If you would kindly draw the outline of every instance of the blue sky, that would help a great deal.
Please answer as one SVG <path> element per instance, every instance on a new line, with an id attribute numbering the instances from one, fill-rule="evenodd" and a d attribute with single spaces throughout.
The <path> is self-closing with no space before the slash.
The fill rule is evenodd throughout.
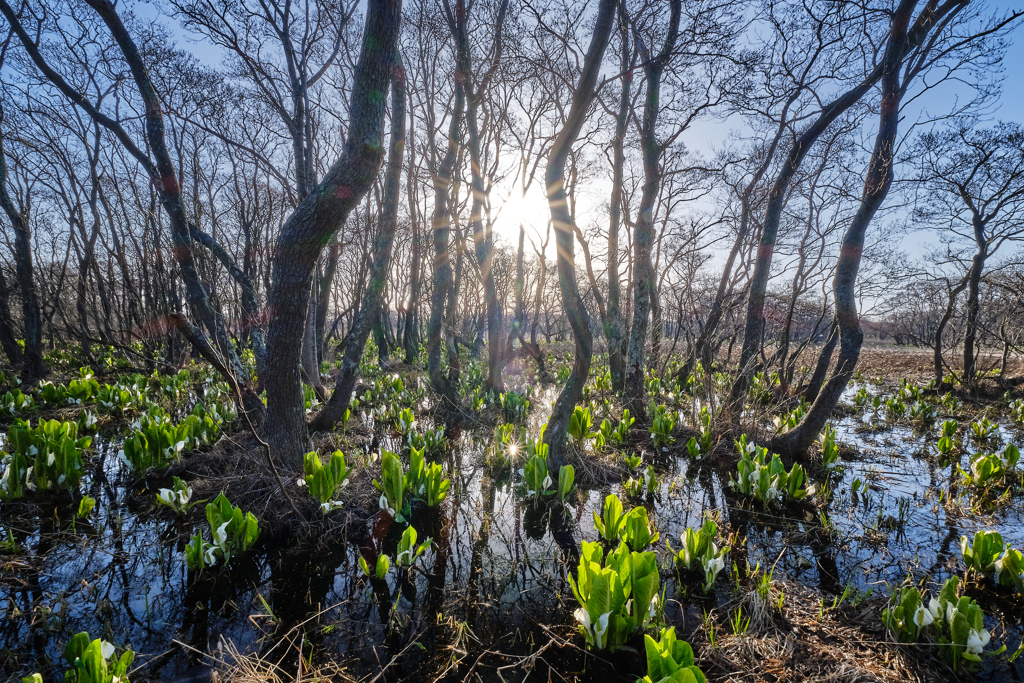
<path id="1" fill-rule="evenodd" d="M 498 214 L 496 225 L 499 238 L 513 244 L 517 237 L 519 218 L 529 216 L 528 222 L 536 231 L 543 232 L 548 216 L 547 207 L 542 188 L 536 183 L 526 198 L 510 197 L 511 192 L 498 187 L 492 197 L 492 204 L 496 210 L 505 202 L 510 203 Z M 1013 36 L 1004 63 L 1003 86 L 999 101 L 992 103 L 991 119 L 1011 120 L 1024 124 L 1024 33 L 1019 29 Z M 704 121 L 696 123 L 685 136 L 686 143 L 696 151 L 709 154 L 722 142 L 736 121 Z M 928 99 L 918 103 L 919 109 L 907 111 L 904 127 L 921 118 L 923 108 L 934 115 L 948 110 L 956 97 L 957 88 L 953 85 L 945 85 L 930 93 Z M 179 28 L 175 27 L 180 46 L 191 51 L 204 62 L 213 65 L 219 61 L 219 50 L 201 41 L 197 42 Z M 935 240 L 931 234 L 917 233 L 902 239 L 902 248 L 913 256 L 921 253 Z M 1016 9 L 1024 9 L 1024 0 L 989 0 L 986 4 L 991 12 L 1000 14 Z M 606 182 L 598 180 L 591 191 L 596 201 L 585 201 L 589 208 L 585 214 L 603 210 Z M 132 7 L 139 16 L 153 17 L 161 13 L 153 3 L 139 2 Z M 874 131 L 865 130 L 866 143 L 869 144 Z M 588 217 L 584 215 L 582 223 L 586 223 Z"/>

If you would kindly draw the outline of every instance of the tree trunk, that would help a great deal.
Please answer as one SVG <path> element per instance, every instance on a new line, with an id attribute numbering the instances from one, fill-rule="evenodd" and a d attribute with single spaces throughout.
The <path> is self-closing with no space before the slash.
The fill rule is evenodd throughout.
<path id="1" fill-rule="evenodd" d="M 965 277 L 954 287 L 949 289 L 948 296 L 947 305 L 945 310 L 937 325 L 934 335 L 934 347 L 933 358 L 936 387 L 941 387 L 944 381 L 943 361 L 942 350 L 942 337 L 945 329 L 955 310 L 955 304 L 958 297 L 966 287 L 969 279 Z"/>
<path id="2" fill-rule="evenodd" d="M 622 211 L 623 179 L 625 161 L 624 142 L 628 121 L 632 79 L 632 62 L 628 45 L 629 32 L 626 18 L 620 5 L 619 18 L 619 29 L 622 46 L 620 69 L 622 74 L 620 98 L 613 141 L 613 173 L 610 206 L 608 240 L 608 291 L 606 316 L 603 325 L 608 347 L 610 373 L 614 392 L 624 391 L 625 376 L 624 341 L 620 306 L 621 288 L 619 269 L 619 232 Z"/>
<path id="3" fill-rule="evenodd" d="M 316 322 L 317 316 L 316 310 L 318 297 L 318 289 L 314 284 L 312 293 L 308 298 L 303 335 L 301 342 L 301 359 L 302 373 L 307 383 L 312 386 L 318 397 L 322 400 L 326 398 L 326 390 L 320 378 L 319 356 L 317 348 Z"/>
<path id="4" fill-rule="evenodd" d="M 662 310 L 657 278 L 652 277 L 649 283 L 651 289 L 650 293 L 651 313 L 651 356 L 647 366 L 656 370 L 660 365 L 661 353 L 662 349 L 663 327 Z"/>
<path id="5" fill-rule="evenodd" d="M 772 162 L 788 123 L 788 111 L 800 94 L 799 90 L 791 95 L 784 106 L 773 138 L 762 162 L 755 171 L 740 197 L 741 207 L 740 222 L 736 237 L 723 268 L 718 287 L 704 326 L 693 346 L 693 355 L 690 362 L 693 367 L 698 357 L 702 362 L 705 372 L 710 372 L 713 359 L 711 340 L 715 334 L 725 312 L 724 304 L 731 287 L 732 269 L 747 237 L 751 223 L 751 199 L 756 188 Z"/>
<path id="6" fill-rule="evenodd" d="M 22 378 L 27 384 L 47 375 L 42 353 L 42 320 L 40 307 L 33 277 L 33 263 L 30 230 L 27 217 L 15 206 L 7 189 L 7 181 L 8 175 L 3 135 L 0 131 L 0 204 L 10 220 L 14 233 L 14 251 L 19 288 L 21 292 L 23 321 L 25 330 L 25 352 L 23 357 Z"/>
<path id="7" fill-rule="evenodd" d="M 9 303 L 10 295 L 10 290 L 2 268 L 0 268 L 0 345 L 10 361 L 12 366 L 16 368 L 22 363 L 22 354 L 14 330 L 14 325 Z"/>
<path id="8" fill-rule="evenodd" d="M 839 332 L 837 323 L 834 319 L 828 336 L 819 354 L 813 374 L 803 393 L 803 398 L 812 404 L 816 399 L 823 383 L 827 377 L 835 347 L 839 339 Z"/>
<path id="9" fill-rule="evenodd" d="M 973 257 L 971 267 L 968 274 L 968 293 L 966 305 L 966 319 L 963 358 L 963 381 L 966 387 L 974 389 L 976 385 L 976 352 L 975 348 L 980 310 L 980 285 L 987 255 L 987 241 L 984 235 L 984 229 L 980 225 L 980 221 L 974 217 L 975 233 L 978 244 L 978 251 Z"/>
<path id="10" fill-rule="evenodd" d="M 328 340 L 326 332 L 326 324 L 327 314 L 330 307 L 330 296 L 332 292 L 334 280 L 338 266 L 341 248 L 336 238 L 331 244 L 322 277 L 319 278 L 316 311 L 316 344 L 317 356 L 321 361 L 328 357 Z"/>
<path id="11" fill-rule="evenodd" d="M 390 364 L 390 342 L 387 327 L 389 312 L 383 303 L 378 307 L 373 328 L 374 339 L 377 346 L 378 354 L 378 366 L 381 368 L 387 368 Z"/>
<path id="12" fill-rule="evenodd" d="M 433 389 L 440 395 L 443 407 L 448 410 L 457 410 L 459 406 L 457 390 L 445 375 L 442 366 L 442 337 L 447 319 L 447 306 L 453 287 L 452 266 L 449 253 L 449 240 L 452 221 L 452 214 L 449 198 L 452 182 L 452 176 L 458 153 L 461 121 L 464 113 L 465 89 L 461 79 L 456 79 L 454 86 L 454 99 L 448 134 L 448 148 L 438 167 L 433 174 L 434 208 L 432 220 L 434 252 L 433 288 L 427 335 L 428 373 Z M 448 329 L 448 337 L 454 335 L 454 329 Z M 449 344 L 454 344 L 454 340 L 449 340 Z"/>
<path id="13" fill-rule="evenodd" d="M 472 196 L 471 220 L 476 256 L 484 289 L 486 306 L 488 361 L 488 375 L 484 386 L 487 391 L 500 393 L 504 391 L 502 376 L 502 312 L 497 297 L 496 286 L 492 268 L 493 256 L 493 239 L 491 223 L 484 227 L 482 213 L 487 197 L 484 180 L 477 116 L 477 106 L 485 91 L 490 77 L 498 65 L 502 48 L 501 31 L 509 0 L 502 0 L 495 23 L 494 36 L 494 56 L 489 69 L 473 91 L 468 30 L 468 12 L 464 0 L 456 0 L 455 16 L 449 18 L 457 46 L 456 70 L 466 89 L 466 119 L 470 157 Z"/>
<path id="14" fill-rule="evenodd" d="M 916 0 L 902 0 L 893 16 L 883 61 L 882 93 L 879 128 L 865 180 L 861 204 L 844 236 L 833 282 L 840 347 L 839 356 L 831 378 L 821 391 L 802 421 L 792 430 L 772 439 L 771 450 L 803 460 L 818 437 L 854 373 L 863 341 L 856 304 L 855 286 L 867 229 L 874 215 L 884 202 L 893 181 L 893 159 L 898 129 L 901 95 L 900 68 L 903 47 L 906 43 L 911 13 Z"/>
<path id="15" fill-rule="evenodd" d="M 421 263 L 421 236 L 419 230 L 418 209 L 415 198 L 416 194 L 413 190 L 416 184 L 415 171 L 413 161 L 415 157 L 415 126 L 411 125 L 408 130 L 409 158 L 406 183 L 412 236 L 412 249 L 410 273 L 410 295 L 403 338 L 403 342 L 406 364 L 415 364 L 419 356 L 420 329 L 419 324 L 419 301 L 421 289 L 420 267 Z M 412 109 L 410 105 L 409 112 L 412 120 Z"/>
<path id="16" fill-rule="evenodd" d="M 676 42 L 681 13 L 681 0 L 672 0 L 669 27 L 661 52 L 653 60 L 649 54 L 645 54 L 646 95 L 641 134 L 644 171 L 644 184 L 637 222 L 634 232 L 634 277 L 633 282 L 634 308 L 626 361 L 625 388 L 626 404 L 642 423 L 646 420 L 646 398 L 644 384 L 645 365 L 644 360 L 649 320 L 656 281 L 651 256 L 654 240 L 654 210 L 660 188 L 661 177 L 660 160 L 662 148 L 657 139 L 657 120 L 660 108 L 660 89 L 662 74 Z"/>
<path id="17" fill-rule="evenodd" d="M 749 387 L 764 330 L 764 306 L 769 273 L 782 214 L 788 195 L 788 188 L 813 144 L 841 114 L 854 105 L 882 79 L 886 65 L 880 62 L 861 82 L 825 106 L 815 120 L 809 124 L 797 138 L 771 188 L 753 275 L 751 279 L 739 374 L 732 387 L 729 408 L 734 426 L 738 426 L 744 398 Z M 929 0 L 914 23 L 903 43 L 895 48 L 894 57 L 898 63 L 928 40 L 932 28 L 944 25 L 946 18 L 963 10 L 965 3 L 945 3 L 937 7 L 935 0 Z M 897 13 L 908 20 L 918 0 L 901 0 Z"/>
<path id="18" fill-rule="evenodd" d="M 588 378 L 592 355 L 592 339 L 587 312 L 578 290 L 575 271 L 574 248 L 574 225 L 569 209 L 565 187 L 565 166 L 595 94 L 594 90 L 613 24 L 617 0 L 600 0 L 590 45 L 586 55 L 581 73 L 564 126 L 557 136 L 550 151 L 545 176 L 551 220 L 556 232 L 557 264 L 563 307 L 573 332 L 575 345 L 574 363 L 568 379 L 555 403 L 543 437 L 549 448 L 548 467 L 555 476 L 566 460 L 566 438 L 569 420 Z"/>
<path id="19" fill-rule="evenodd" d="M 264 431 L 276 461 L 293 468 L 299 467 L 308 442 L 300 374 L 300 351 L 315 265 L 325 244 L 329 242 L 374 182 L 383 160 L 383 127 L 387 99 L 379 94 L 386 92 L 396 60 L 401 0 L 371 0 L 368 4 L 366 24 L 362 48 L 353 79 L 348 138 L 341 156 L 321 182 L 295 210 L 282 229 L 278 239 L 273 268 L 273 286 L 268 297 L 270 316 L 267 344 L 268 357 L 271 361 L 267 379 L 267 416 Z"/>

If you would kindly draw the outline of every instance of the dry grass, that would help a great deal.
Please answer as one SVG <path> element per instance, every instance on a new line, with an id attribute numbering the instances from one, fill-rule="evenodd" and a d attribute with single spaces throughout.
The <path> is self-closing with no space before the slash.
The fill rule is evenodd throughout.
<path id="1" fill-rule="evenodd" d="M 349 455 L 360 451 L 354 448 L 345 447 L 347 463 L 351 469 L 349 486 L 339 492 L 338 497 L 345 505 L 326 516 L 320 511 L 318 503 L 295 483 L 300 473 L 271 467 L 264 447 L 249 433 L 237 432 L 223 437 L 210 449 L 187 458 L 168 469 L 164 476 L 179 476 L 190 483 L 196 499 L 212 500 L 222 491 L 234 505 L 251 512 L 260 520 L 262 542 L 298 539 L 318 539 L 321 543 L 342 540 L 353 525 L 362 524 L 377 511 L 377 494 L 371 483 L 372 478 L 379 475 L 379 467 L 372 470 Z M 338 447 L 333 441 L 335 433 L 321 437 L 320 450 L 327 452 Z M 205 506 L 195 506 L 191 512 L 192 521 L 200 525 L 205 522 Z M 363 435 L 354 435 L 351 443 L 367 437 Z M 284 495 L 278 483 L 279 477 L 284 486 Z"/>
<path id="2" fill-rule="evenodd" d="M 710 618 L 689 637 L 695 648 L 697 662 L 712 683 L 728 681 L 784 683 L 797 682 L 885 683 L 966 680 L 950 671 L 928 646 L 905 646 L 891 641 L 880 622 L 881 600 L 872 599 L 855 606 L 847 603 L 832 609 L 829 599 L 822 608 L 822 594 L 798 583 L 775 581 L 767 598 L 752 590 L 711 612 Z M 357 681 L 341 662 L 296 663 L 297 657 L 273 658 L 241 654 L 231 642 L 222 641 L 216 652 L 206 658 L 217 673 L 217 683 L 283 683 L 287 681 Z M 574 680 L 572 658 L 584 656 L 574 629 L 540 627 L 542 637 L 533 656 L 501 655 L 507 680 Z M 472 675 L 482 658 L 502 653 L 470 646 L 461 660 L 467 666 L 422 673 L 422 680 L 479 680 Z M 376 683 L 401 659 L 406 649 L 417 643 L 415 638 L 390 661 L 382 663 L 381 671 L 368 673 L 358 681 Z M 732 635 L 729 620 L 739 607 L 750 624 L 745 633 Z M 612 671 L 601 665 L 584 677 L 592 681 L 596 672 L 605 677 Z M 618 658 L 608 654 L 593 661 L 609 663 Z M 786 598 L 781 612 L 776 608 L 781 591 Z M 617 670 L 610 680 L 618 680 L 629 672 Z M 712 622 L 716 633 L 712 643 L 707 630 Z M 298 643 L 292 643 L 293 656 Z"/>
<path id="3" fill-rule="evenodd" d="M 775 581 L 770 599 L 764 600 L 754 591 L 745 594 L 723 609 L 730 618 L 741 605 L 743 618 L 751 617 L 750 626 L 745 634 L 717 634 L 712 646 L 705 627 L 700 627 L 702 644 L 696 648 L 698 661 L 710 681 L 767 681 L 772 683 L 834 681 L 847 683 L 905 681 L 916 682 L 952 680 L 950 670 L 926 649 L 894 643 L 887 635 L 879 617 L 881 606 L 878 600 L 866 601 L 855 607 L 847 603 L 830 610 L 831 600 L 827 600 L 822 609 L 822 594 L 800 583 Z M 781 613 L 774 607 L 780 591 L 784 592 L 785 600 Z"/>

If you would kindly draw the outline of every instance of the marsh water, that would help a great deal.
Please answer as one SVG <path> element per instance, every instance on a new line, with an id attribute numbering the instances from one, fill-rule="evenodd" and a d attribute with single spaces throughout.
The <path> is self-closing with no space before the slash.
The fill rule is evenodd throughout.
<path id="1" fill-rule="evenodd" d="M 0 602 L 6 610 L 0 628 L 0 675 L 14 678 L 59 660 L 67 638 L 81 630 L 136 651 L 133 680 L 174 680 L 193 675 L 196 665 L 253 653 L 297 672 L 327 660 L 343 663 L 348 677 L 387 680 L 543 680 L 575 677 L 632 680 L 644 673 L 639 655 L 623 653 L 602 664 L 582 655 L 583 637 L 570 635 L 576 603 L 565 576 L 578 557 L 579 541 L 597 539 L 592 516 L 610 492 L 627 500 L 620 484 L 580 490 L 570 503 L 534 507 L 519 494 L 514 475 L 493 477 L 484 466 L 492 427 L 450 429 L 446 471 L 453 485 L 440 511 L 415 510 L 412 523 L 435 543 L 409 574 L 392 571 L 385 580 L 368 581 L 357 566 L 361 551 L 394 551 L 398 530 L 384 514 L 375 515 L 343 541 L 325 547 L 310 542 L 260 545 L 226 571 L 207 570 L 201 575 L 187 570 L 182 549 L 192 530 L 152 503 L 155 492 L 129 476 L 116 456 L 120 435 L 111 432 L 94 439 L 93 471 L 82 487 L 98 501 L 91 519 L 77 521 L 69 505 L 35 503 L 1 507 L 0 536 L 15 539 L 20 551 L 0 558 Z M 658 529 L 667 621 L 684 634 L 699 626 L 702 613 L 730 595 L 733 571 L 744 574 L 757 564 L 779 578 L 805 583 L 828 595 L 884 595 L 906 578 L 927 579 L 933 589 L 951 574 L 963 573 L 959 538 L 981 529 L 997 529 L 1015 548 L 1024 546 L 1021 497 L 986 510 L 944 504 L 940 492 L 958 490 L 957 462 L 941 467 L 934 454 L 935 427 L 921 432 L 907 426 L 886 426 L 868 410 L 836 420 L 837 440 L 845 447 L 841 475 L 832 478 L 832 500 L 825 510 L 765 513 L 738 508 L 727 494 L 728 472 L 690 461 L 683 448 L 653 461 L 661 476 L 658 495 L 645 502 Z M 716 595 L 695 598 L 694 586 L 679 584 L 663 542 L 679 547 L 679 535 L 689 526 L 700 526 L 706 513 L 715 515 L 734 541 L 728 570 L 720 577 Z M 972 592 L 984 606 L 994 643 L 1015 652 L 1021 641 L 1021 602 L 989 589 Z M 1015 664 L 987 663 L 981 677 L 1024 679 L 1024 657 Z M 528 427 L 536 435 L 554 393 L 536 396 Z M 394 437 L 365 418 L 374 437 L 369 448 L 398 447 Z M 1001 439 L 1021 444 L 1021 432 L 1002 423 Z M 978 450 L 965 438 L 967 452 Z"/>

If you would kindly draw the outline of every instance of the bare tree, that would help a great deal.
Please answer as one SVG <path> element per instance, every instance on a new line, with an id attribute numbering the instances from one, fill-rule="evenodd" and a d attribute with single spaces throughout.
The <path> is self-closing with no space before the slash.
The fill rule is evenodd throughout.
<path id="1" fill-rule="evenodd" d="M 612 32 L 616 8 L 616 0 L 601 0 L 598 10 L 591 39 L 573 95 L 572 102 L 563 127 L 552 146 L 545 175 L 549 206 L 556 237 L 557 267 L 563 307 L 572 329 L 576 351 L 573 366 L 568 379 L 554 405 L 544 437 L 549 447 L 549 469 L 556 473 L 565 462 L 566 438 L 569 420 L 588 377 L 592 356 L 592 336 L 587 312 L 580 296 L 575 273 L 574 244 L 575 225 L 570 211 L 565 186 L 565 166 L 594 97 L 601 63 Z"/>
<path id="2" fill-rule="evenodd" d="M 941 231 L 940 235 L 954 252 L 969 247 L 974 251 L 961 284 L 950 289 L 950 307 L 966 284 L 967 294 L 963 357 L 963 378 L 966 385 L 973 388 L 976 384 L 977 350 L 981 284 L 989 261 L 1002 248 L 1024 241 L 1024 128 L 1014 123 L 1000 123 L 991 128 L 981 129 L 968 120 L 954 127 L 922 134 L 911 156 L 919 161 L 915 179 L 918 189 L 914 214 L 915 221 Z M 942 323 L 936 333 L 937 378 L 941 382 L 941 343 Z"/>

